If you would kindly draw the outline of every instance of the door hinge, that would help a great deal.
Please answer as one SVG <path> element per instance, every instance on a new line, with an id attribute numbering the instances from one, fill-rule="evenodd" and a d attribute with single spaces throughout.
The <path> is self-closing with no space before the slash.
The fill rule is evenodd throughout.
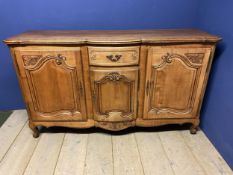
<path id="1" fill-rule="evenodd" d="M 81 81 L 80 83 L 80 88 L 79 86 L 80 90 L 80 95 L 83 96 L 84 95 L 83 91 L 83 87 Z"/>
<path id="2" fill-rule="evenodd" d="M 149 87 L 150 83 L 151 82 L 147 81 L 146 86 L 146 93 L 147 97 L 149 93 Z"/>
<path id="3" fill-rule="evenodd" d="M 92 97 L 94 102 L 95 102 L 96 96 L 95 91 L 93 91 Z"/>
<path id="4" fill-rule="evenodd" d="M 140 87 L 140 73 L 138 71 L 138 83 L 137 88 L 139 91 Z"/>

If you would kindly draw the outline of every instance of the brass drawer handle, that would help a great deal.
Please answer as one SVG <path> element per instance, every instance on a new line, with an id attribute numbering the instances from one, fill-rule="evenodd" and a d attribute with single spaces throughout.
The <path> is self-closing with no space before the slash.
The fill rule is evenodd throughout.
<path id="1" fill-rule="evenodd" d="M 107 55 L 106 58 L 107 58 L 113 62 L 117 62 L 122 56 L 123 55 L 118 55 L 118 54 L 114 56 L 112 55 Z"/>

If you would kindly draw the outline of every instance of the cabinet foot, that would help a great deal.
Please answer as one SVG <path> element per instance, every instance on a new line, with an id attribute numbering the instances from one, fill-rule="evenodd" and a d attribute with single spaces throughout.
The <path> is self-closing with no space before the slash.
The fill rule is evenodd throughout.
<path id="1" fill-rule="evenodd" d="M 34 138 L 38 138 L 40 134 L 39 130 L 35 125 L 30 122 L 29 121 L 29 126 L 30 128 L 33 132 L 33 136 Z"/>
<path id="2" fill-rule="evenodd" d="M 198 130 L 198 125 L 194 125 L 194 123 L 190 128 L 190 134 L 196 134 Z"/>
<path id="3" fill-rule="evenodd" d="M 37 127 L 35 127 L 35 129 L 33 131 L 33 136 L 34 138 L 38 138 L 40 134 L 40 133 Z"/>

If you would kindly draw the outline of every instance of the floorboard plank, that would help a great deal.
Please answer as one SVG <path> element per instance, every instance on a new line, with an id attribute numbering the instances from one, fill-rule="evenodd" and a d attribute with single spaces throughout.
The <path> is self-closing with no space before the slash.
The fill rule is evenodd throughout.
<path id="1" fill-rule="evenodd" d="M 134 134 L 127 134 L 123 135 L 116 135 L 112 136 L 113 147 L 114 167 L 114 175 L 142 175 L 144 174 L 137 145 Z"/>
<path id="2" fill-rule="evenodd" d="M 168 159 L 162 145 L 158 135 L 158 133 L 150 132 L 137 132 L 139 133 L 135 133 L 135 135 L 143 166 L 145 174 L 146 175 L 174 175 L 173 169 L 171 167 Z"/>
<path id="3" fill-rule="evenodd" d="M 89 134 L 88 138 L 87 151 L 85 166 L 84 173 L 86 175 L 112 175 L 113 173 L 113 167 L 112 152 L 112 148 L 111 135 L 102 133 L 92 133 L 94 134 Z"/>
<path id="4" fill-rule="evenodd" d="M 0 164 L 0 175 L 8 175 L 6 174 L 15 175 L 22 175 L 38 143 L 39 139 L 37 139 L 33 138 L 31 131 L 28 126 L 29 125 L 25 125 L 21 132 L 19 134 L 7 153 L 6 155 Z"/>
<path id="5" fill-rule="evenodd" d="M 0 161 L 1 161 L 8 150 L 15 139 L 26 123 L 28 119 L 27 114 L 25 110 L 17 110 L 13 112 L 5 122 L 0 129 L 0 142 L 1 140 L 0 149 Z"/>
<path id="6" fill-rule="evenodd" d="M 51 175 L 53 174 L 60 151 L 63 141 L 64 137 L 64 133 L 43 133 L 45 134 L 41 134 L 39 142 L 29 163 L 26 169 L 24 174 L 27 175 Z"/>
<path id="7" fill-rule="evenodd" d="M 190 135 L 188 131 L 148 132 L 142 132 L 119 135 L 113 135 L 101 133 L 84 134 L 70 133 L 66 134 L 62 133 L 51 133 L 47 132 L 42 134 L 38 139 L 33 139 L 31 131 L 28 126 L 27 118 L 27 114 L 25 110 L 16 110 L 12 114 L 0 129 L 0 175 L 19 175 L 23 174 L 30 175 L 64 175 L 68 174 L 77 175 L 113 175 L 144 175 L 174 175 L 204 175 L 233 175 L 232 171 L 202 131 L 200 131 L 195 135 Z"/>
<path id="8" fill-rule="evenodd" d="M 55 175 L 82 175 L 84 171 L 84 169 L 86 153 L 87 146 L 88 134 L 83 134 L 69 133 L 65 135 L 65 136 L 63 144 L 57 164 L 55 171 Z"/>
<path id="9" fill-rule="evenodd" d="M 190 150 L 185 143 L 184 139 L 180 135 L 179 131 L 167 131 L 165 132 L 160 132 L 159 135 L 160 138 L 163 146 L 170 162 L 170 164 L 173 169 L 175 174 L 180 175 L 202 175 L 206 174 L 202 167 L 201 167 Z"/>
<path id="10" fill-rule="evenodd" d="M 200 162 L 207 173 L 209 175 L 231 175 L 233 174 L 232 171 L 225 161 L 211 143 L 202 131 L 198 131 L 196 135 L 192 135 L 187 131 L 182 131 L 181 134 L 186 142 L 187 146 L 188 145 L 198 161 Z"/>

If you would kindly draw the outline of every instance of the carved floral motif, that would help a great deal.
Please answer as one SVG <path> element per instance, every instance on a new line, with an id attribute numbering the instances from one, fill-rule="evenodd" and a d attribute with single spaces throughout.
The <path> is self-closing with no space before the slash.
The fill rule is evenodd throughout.
<path id="1" fill-rule="evenodd" d="M 135 126 L 135 121 L 123 122 L 102 122 L 98 121 L 97 123 L 96 121 L 96 124 L 98 127 L 114 131 L 117 131 L 125 129 L 129 127 Z"/>
<path id="2" fill-rule="evenodd" d="M 132 56 L 133 60 L 137 60 L 138 56 L 138 51 L 135 50 L 135 52 L 134 50 Z"/>
<path id="3" fill-rule="evenodd" d="M 48 55 L 44 57 L 41 55 L 24 55 L 22 56 L 23 60 L 25 66 L 33 66 L 35 65 L 41 60 L 55 59 L 55 60 L 58 65 L 62 64 L 62 62 L 66 60 L 66 57 L 65 57 L 60 54 L 56 55 L 58 56 L 54 56 Z"/>
<path id="4" fill-rule="evenodd" d="M 172 57 L 173 59 L 172 54 L 168 53 L 160 58 L 162 58 L 163 61 L 164 59 L 164 62 L 169 63 L 173 62 L 172 61 Z"/>
<path id="5" fill-rule="evenodd" d="M 112 72 L 108 74 L 105 76 L 105 80 L 106 79 L 113 81 L 118 81 L 124 76 L 121 75 L 117 72 Z"/>
<path id="6" fill-rule="evenodd" d="M 25 66 L 31 66 L 36 64 L 39 60 L 40 59 L 42 58 L 42 55 L 24 55 L 22 56 Z"/>
<path id="7" fill-rule="evenodd" d="M 91 50 L 89 53 L 90 59 L 92 60 L 96 60 L 96 56 L 95 51 Z"/>
<path id="8" fill-rule="evenodd" d="M 185 53 L 185 55 L 192 63 L 201 64 L 203 60 L 204 56 L 204 53 Z"/>
<path id="9" fill-rule="evenodd" d="M 179 58 L 183 60 L 189 60 L 191 63 L 200 64 L 202 63 L 204 57 L 204 53 L 186 53 L 183 55 L 172 53 L 167 53 L 167 54 L 161 57 L 164 62 L 169 63 L 171 63 L 173 58 Z"/>

